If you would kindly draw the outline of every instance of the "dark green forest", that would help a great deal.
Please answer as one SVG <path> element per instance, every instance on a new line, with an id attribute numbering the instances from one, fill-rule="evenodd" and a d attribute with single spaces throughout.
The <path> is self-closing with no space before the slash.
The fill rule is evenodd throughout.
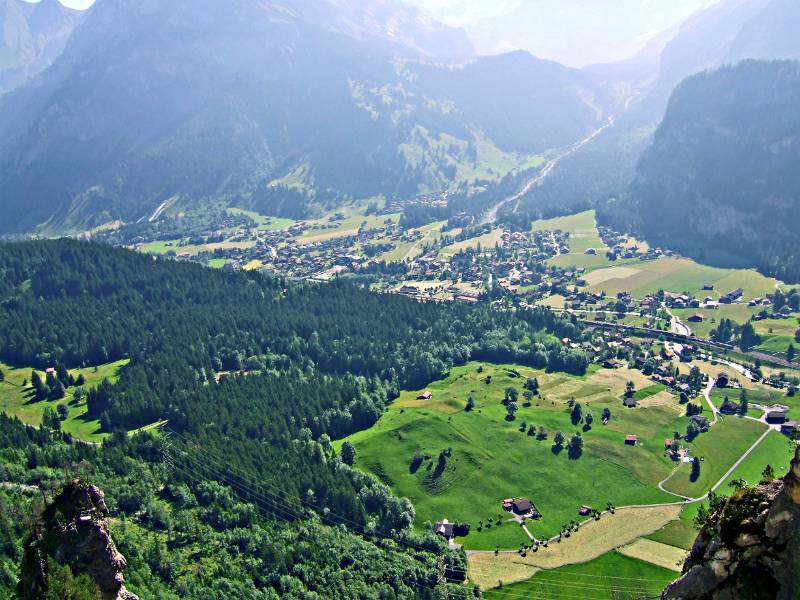
<path id="1" fill-rule="evenodd" d="M 579 326 L 544 309 L 503 313 L 485 306 L 420 303 L 392 295 L 378 295 L 342 281 L 324 285 L 292 283 L 265 275 L 211 270 L 195 265 L 158 259 L 107 246 L 61 239 L 0 245 L 0 359 L 13 364 L 57 369 L 130 358 L 117 383 L 106 382 L 88 392 L 88 410 L 109 432 L 125 430 L 164 419 L 180 444 L 184 470 L 197 474 L 209 465 L 203 456 L 225 457 L 224 468 L 247 480 L 273 488 L 274 500 L 294 518 L 312 512 L 326 524 L 346 524 L 351 530 L 393 536 L 408 531 L 415 515 L 409 501 L 395 498 L 383 484 L 334 458 L 329 441 L 373 424 L 402 387 L 418 388 L 469 359 L 509 361 L 582 374 L 588 365 L 584 353 L 565 349 L 558 337 L 581 338 Z M 264 507 L 274 518 L 287 517 L 273 506 Z M 132 515 L 141 507 L 129 506 Z"/>

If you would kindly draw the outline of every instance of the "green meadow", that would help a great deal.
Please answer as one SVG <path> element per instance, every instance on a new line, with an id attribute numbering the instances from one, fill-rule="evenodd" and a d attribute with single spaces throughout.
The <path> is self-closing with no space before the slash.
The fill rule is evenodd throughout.
<path id="1" fill-rule="evenodd" d="M 546 373 L 511 365 L 470 364 L 453 369 L 447 378 L 427 386 L 434 396 L 429 400 L 416 400 L 420 390 L 403 392 L 374 427 L 348 437 L 357 449 L 357 466 L 378 476 L 399 495 L 411 499 L 417 511 L 417 526 L 445 518 L 471 524 L 471 534 L 462 540 L 469 549 L 517 548 L 527 537 L 500 507 L 504 497 L 527 497 L 538 507 L 544 518 L 528 522 L 528 529 L 539 539 L 556 535 L 565 523 L 579 519 L 578 510 L 583 503 L 603 510 L 609 501 L 617 506 L 675 501 L 675 497 L 656 489 L 657 482 L 668 476 L 675 464 L 664 453 L 664 439 L 686 426 L 675 398 L 667 392 L 650 387 L 650 382 L 636 371 L 591 369 L 586 377 Z M 568 438 L 579 431 L 585 443 L 581 457 L 571 458 L 567 449 L 553 451 L 553 437 L 558 430 Z M 627 379 L 634 380 L 643 397 L 640 409 L 624 409 L 621 400 Z M 594 421 L 591 428 L 572 423 L 567 402 L 571 397 L 582 404 L 584 413 L 593 412 Z M 506 407 L 501 404 L 507 386 L 519 390 L 519 409 L 513 420 L 508 420 Z M 541 395 L 534 397 L 531 406 L 524 406 L 523 384 L 527 376 L 538 377 Z M 530 425 L 546 429 L 546 440 L 527 434 Z M 635 448 L 624 443 L 627 434 L 638 434 L 640 442 Z M 610 424 L 603 426 L 601 416 L 605 406 L 613 412 Z M 470 394 L 476 407 L 468 413 L 464 408 Z M 448 452 L 443 465 L 438 462 L 441 451 Z M 414 463 L 415 454 L 424 458 Z M 524 420 L 527 430 L 519 431 Z"/>
<path id="2" fill-rule="evenodd" d="M 79 401 L 75 399 L 75 387 L 67 388 L 65 397 L 57 400 L 47 400 L 35 401 L 30 383 L 32 372 L 30 367 L 15 367 L 0 363 L 0 368 L 5 375 L 5 381 L 0 382 L 0 410 L 11 416 L 15 416 L 25 423 L 36 426 L 41 424 L 44 411 L 47 407 L 55 411 L 58 404 L 65 404 L 69 409 L 68 417 L 62 421 L 61 430 L 79 439 L 92 442 L 101 442 L 108 435 L 100 431 L 99 420 L 88 417 L 85 398 Z M 80 369 L 70 369 L 70 373 L 77 378 L 82 373 L 86 381 L 84 388 L 89 389 L 98 385 L 105 379 L 116 381 L 119 370 L 127 364 L 128 359 Z M 41 378 L 45 380 L 45 372 L 38 371 Z"/>
<path id="3" fill-rule="evenodd" d="M 677 578 L 677 572 L 613 551 L 585 563 L 569 565 L 555 569 L 539 571 L 527 581 L 492 589 L 486 591 L 484 597 L 490 600 L 513 600 L 519 598 L 532 598 L 552 600 L 573 600 L 577 598 L 588 600 L 605 600 L 611 598 L 628 599 L 650 597 L 657 597 L 667 584 Z"/>

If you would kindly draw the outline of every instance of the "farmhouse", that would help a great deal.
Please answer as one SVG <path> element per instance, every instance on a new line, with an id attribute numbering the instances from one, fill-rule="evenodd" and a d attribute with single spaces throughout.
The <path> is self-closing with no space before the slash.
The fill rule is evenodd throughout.
<path id="1" fill-rule="evenodd" d="M 435 534 L 440 535 L 444 537 L 449 540 L 453 538 L 454 534 L 454 524 L 449 522 L 446 518 L 441 521 L 436 522 L 433 529 Z"/>
<path id="2" fill-rule="evenodd" d="M 638 444 L 638 439 L 637 435 L 627 435 L 625 439 L 625 444 L 634 446 Z"/>
<path id="3" fill-rule="evenodd" d="M 429 390 L 425 390 L 417 396 L 418 401 L 419 400 L 428 400 L 432 398 L 432 394 Z"/>
<path id="4" fill-rule="evenodd" d="M 741 287 L 722 296 L 719 300 L 720 303 L 725 304 L 731 304 L 737 301 L 744 295 L 744 291 Z"/>
<path id="5" fill-rule="evenodd" d="M 779 424 L 787 423 L 786 422 L 788 418 L 788 410 L 783 409 L 767 411 L 766 420 L 768 423 Z"/>
<path id="6" fill-rule="evenodd" d="M 724 414 L 731 415 L 736 414 L 739 410 L 739 404 L 726 398 L 720 408 L 720 412 Z"/>
<path id="7" fill-rule="evenodd" d="M 788 436 L 793 438 L 797 438 L 800 434 L 800 422 L 792 421 L 782 423 L 781 428 L 781 433 Z"/>
<path id="8" fill-rule="evenodd" d="M 604 360 L 604 361 L 602 366 L 607 369 L 616 369 L 619 365 L 618 361 L 612 358 L 611 358 Z"/>
<path id="9" fill-rule="evenodd" d="M 532 502 L 525 498 L 517 498 L 513 499 L 508 499 L 504 500 L 503 505 L 504 510 L 508 511 L 520 516 L 537 519 L 541 517 L 541 515 Z"/>
<path id="10" fill-rule="evenodd" d="M 701 323 L 703 322 L 705 318 L 703 314 L 699 313 L 694 313 L 688 317 L 688 321 L 690 322 L 697 323 Z"/>

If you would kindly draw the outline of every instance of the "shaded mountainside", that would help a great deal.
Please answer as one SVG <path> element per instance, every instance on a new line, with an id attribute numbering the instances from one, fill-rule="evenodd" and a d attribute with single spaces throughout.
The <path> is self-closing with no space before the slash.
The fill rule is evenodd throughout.
<path id="1" fill-rule="evenodd" d="M 682 577 L 667 587 L 662 596 L 664 600 L 794 600 L 800 591 L 800 449 L 798 449 L 789 472 L 782 480 L 762 481 L 758 486 L 739 489 L 729 500 L 717 500 L 714 510 L 698 537 L 684 566 Z"/>
<path id="2" fill-rule="evenodd" d="M 579 72 L 521 55 L 477 59 L 459 67 L 432 64 L 424 51 L 441 27 L 401 11 L 384 31 L 369 24 L 387 17 L 393 5 L 387 0 L 377 5 L 341 0 L 317 2 L 188 1 L 175 2 L 107 0 L 96 5 L 51 69 L 0 101 L 0 184 L 6 199 L 0 233 L 27 231 L 49 221 L 45 232 L 87 228 L 118 218 L 130 221 L 150 216 L 165 200 L 176 200 L 185 205 L 222 201 L 271 211 L 293 193 L 316 203 L 335 203 L 343 197 L 404 196 L 426 189 L 440 189 L 473 177 L 481 163 L 490 163 L 500 175 L 522 163 L 527 155 L 570 143 L 590 130 L 599 117 L 590 81 Z M 471 51 L 455 41 L 437 52 Z"/>
<path id="3" fill-rule="evenodd" d="M 533 189 L 521 202 L 516 215 L 506 214 L 507 218 L 521 222 L 526 219 L 565 214 L 599 205 L 599 218 L 606 219 L 602 204 L 625 195 L 635 176 L 638 161 L 652 142 L 652 137 L 663 117 L 672 92 L 682 80 L 703 71 L 747 58 L 774 59 L 794 58 L 798 56 L 796 31 L 800 29 L 800 11 L 795 0 L 724 0 L 691 17 L 672 33 L 670 39 L 657 38 L 634 59 L 615 65 L 598 66 L 587 69 L 587 73 L 600 80 L 617 80 L 621 91 L 629 100 L 626 107 L 615 110 L 615 126 L 561 163 L 540 187 Z"/>
<path id="4" fill-rule="evenodd" d="M 70 481 L 47 507 L 34 526 L 35 531 L 26 544 L 21 576 L 17 589 L 17 596 L 23 600 L 34 600 L 54 596 L 56 586 L 64 586 L 64 581 L 54 581 L 54 562 L 60 565 L 68 565 L 73 576 L 88 575 L 96 588 L 98 596 L 104 600 L 139 600 L 136 596 L 125 589 L 123 572 L 127 564 L 125 558 L 119 553 L 109 531 L 108 519 L 109 513 L 103 493 L 95 486 L 76 480 Z"/>
<path id="5" fill-rule="evenodd" d="M 747 62 L 696 76 L 681 84 L 674 94 L 663 122 L 657 132 L 652 146 L 641 159 L 631 191 L 632 211 L 639 219 L 638 230 L 651 242 L 678 250 L 687 255 L 712 264 L 755 267 L 763 272 L 791 282 L 800 281 L 800 257 L 797 233 L 800 222 L 800 118 L 800 62 Z"/>
<path id="6" fill-rule="evenodd" d="M 62 52 L 73 30 L 84 16 L 83 12 L 70 9 L 62 5 L 56 0 L 44 0 L 34 4 L 21 0 L 0 0 L 0 94 L 13 90 L 48 67 Z"/>

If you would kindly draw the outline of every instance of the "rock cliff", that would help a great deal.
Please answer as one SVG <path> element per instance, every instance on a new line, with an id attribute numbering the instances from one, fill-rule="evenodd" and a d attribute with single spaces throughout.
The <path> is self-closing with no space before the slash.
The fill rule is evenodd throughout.
<path id="1" fill-rule="evenodd" d="M 137 596 L 125 590 L 123 572 L 126 566 L 125 559 L 116 548 L 108 529 L 108 513 L 103 494 L 98 488 L 79 480 L 70 481 L 37 520 L 32 534 L 26 545 L 20 581 L 17 590 L 18 597 L 24 600 L 34 600 L 42 596 L 47 588 L 47 571 L 48 559 L 70 566 L 75 575 L 86 574 L 92 578 L 97 588 L 98 596 L 106 600 L 138 600 Z"/>
<path id="2" fill-rule="evenodd" d="M 791 600 L 797 598 L 800 591 L 800 447 L 788 473 L 782 480 L 763 482 L 756 486 L 740 489 L 733 496 L 717 507 L 698 537 L 683 569 L 682 577 L 668 586 L 662 595 L 662 600 Z"/>

